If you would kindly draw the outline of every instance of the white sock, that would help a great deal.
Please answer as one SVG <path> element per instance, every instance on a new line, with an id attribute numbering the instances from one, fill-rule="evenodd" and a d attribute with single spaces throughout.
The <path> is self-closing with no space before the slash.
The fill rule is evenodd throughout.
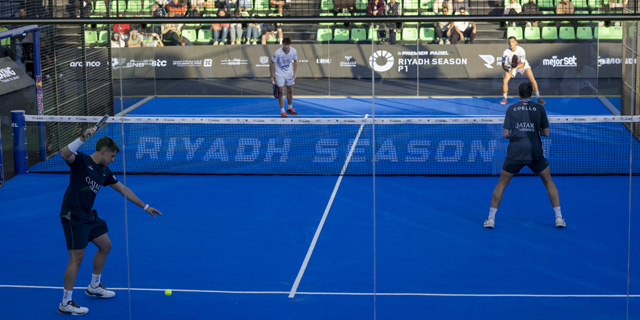
<path id="1" fill-rule="evenodd" d="M 99 286 L 100 282 L 101 274 L 93 274 L 92 272 L 92 276 L 91 285 L 93 288 L 97 288 Z"/>
<path id="2" fill-rule="evenodd" d="M 62 305 L 65 306 L 72 300 L 72 290 L 68 290 L 64 289 L 63 292 L 63 294 Z"/>
<path id="3" fill-rule="evenodd" d="M 507 99 L 507 93 L 504 93 L 503 95 L 504 99 Z"/>
<path id="4" fill-rule="evenodd" d="M 292 104 L 289 104 L 288 107 L 288 109 L 292 109 Z"/>
<path id="5" fill-rule="evenodd" d="M 487 218 L 491 219 L 495 219 L 495 215 L 496 215 L 498 209 L 496 208 L 490 208 L 489 217 Z"/>
<path id="6" fill-rule="evenodd" d="M 553 207 L 553 210 L 555 211 L 555 215 L 557 217 L 555 218 L 562 217 L 561 211 L 561 207 L 559 206 L 557 207 Z"/>
<path id="7" fill-rule="evenodd" d="M 540 93 L 539 92 L 535 92 L 536 98 L 540 98 Z"/>
<path id="8" fill-rule="evenodd" d="M 281 108 L 281 113 L 284 113 L 285 111 L 285 109 L 283 108 Z"/>

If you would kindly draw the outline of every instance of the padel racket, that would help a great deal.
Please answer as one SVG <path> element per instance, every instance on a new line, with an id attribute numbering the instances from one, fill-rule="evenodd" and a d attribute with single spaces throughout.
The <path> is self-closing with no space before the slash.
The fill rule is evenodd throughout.
<path id="1" fill-rule="evenodd" d="M 273 94 L 274 98 L 278 99 L 280 95 L 280 91 L 279 88 L 276 83 L 273 83 Z"/>
<path id="2" fill-rule="evenodd" d="M 106 122 L 109 118 L 109 115 L 105 115 L 97 124 L 93 126 L 94 131 L 96 131 L 97 132 Z M 91 136 L 90 134 L 89 138 Z"/>
<path id="3" fill-rule="evenodd" d="M 518 56 L 517 55 L 513 55 L 512 59 L 512 63 L 511 64 L 512 68 L 516 68 L 520 63 L 520 60 Z"/>

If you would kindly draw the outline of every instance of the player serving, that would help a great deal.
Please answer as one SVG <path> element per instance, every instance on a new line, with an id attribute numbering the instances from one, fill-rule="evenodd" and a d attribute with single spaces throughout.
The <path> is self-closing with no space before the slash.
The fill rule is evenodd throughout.
<path id="1" fill-rule="evenodd" d="M 101 274 L 108 254 L 112 246 L 107 234 L 108 230 L 106 222 L 98 217 L 97 211 L 92 209 L 97 194 L 102 186 L 110 186 L 153 217 L 162 213 L 141 201 L 131 190 L 118 181 L 108 167 L 120 150 L 114 141 L 108 137 L 102 137 L 97 141 L 95 151 L 90 156 L 77 151 L 84 142 L 99 129 L 99 125 L 85 131 L 83 135 L 62 149 L 61 156 L 66 162 L 71 170 L 69 185 L 64 195 L 60 215 L 70 259 L 64 275 L 64 292 L 62 301 L 58 307 L 59 314 L 80 315 L 88 313 L 88 308 L 76 305 L 72 299 L 72 293 L 78 270 L 83 259 L 85 249 L 89 242 L 93 242 L 98 249 L 93 260 L 93 272 L 91 282 L 85 291 L 87 295 L 102 298 L 111 298 L 115 296 L 115 292 L 106 289 L 101 281 Z"/>
<path id="2" fill-rule="evenodd" d="M 292 105 L 293 93 L 293 85 L 295 84 L 295 80 L 297 68 L 297 62 L 298 58 L 296 49 L 291 47 L 291 39 L 287 37 L 283 39 L 283 46 L 276 51 L 270 61 L 269 67 L 270 71 L 270 79 L 273 84 L 277 85 L 279 92 L 278 99 L 282 118 L 287 118 L 287 113 L 291 115 L 298 115 L 298 113 L 294 110 Z M 284 98 L 283 94 L 285 85 L 287 89 L 287 98 L 288 106 L 285 113 L 284 104 Z"/>
<path id="3" fill-rule="evenodd" d="M 495 224 L 495 216 L 505 190 L 514 174 L 518 173 L 525 165 L 540 176 L 547 190 L 556 217 L 555 221 L 556 227 L 561 228 L 565 227 L 566 223 L 562 216 L 561 211 L 558 191 L 551 177 L 550 170 L 546 158 L 544 157 L 540 135 L 550 136 L 549 123 L 544 107 L 540 104 L 530 101 L 533 89 L 531 82 L 522 82 L 518 89 L 521 100 L 507 108 L 503 126 L 503 136 L 509 140 L 506 157 L 500 175 L 499 181 L 493 192 L 490 209 L 489 216 L 484 223 L 485 228 L 493 229 Z"/>
<path id="4" fill-rule="evenodd" d="M 529 80 L 533 86 L 533 90 L 539 104 L 544 105 L 545 101 L 540 96 L 538 86 L 526 57 L 525 50 L 521 47 L 517 45 L 516 37 L 512 36 L 508 38 L 508 48 L 503 52 L 502 63 L 502 67 L 505 71 L 503 81 L 503 98 L 499 104 L 507 104 L 508 88 L 508 84 L 510 79 L 516 76 L 516 73 L 524 74 Z"/>

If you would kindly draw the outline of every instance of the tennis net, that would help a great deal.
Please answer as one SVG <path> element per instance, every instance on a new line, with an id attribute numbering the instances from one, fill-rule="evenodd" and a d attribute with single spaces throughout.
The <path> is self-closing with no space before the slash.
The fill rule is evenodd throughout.
<path id="1" fill-rule="evenodd" d="M 261 175 L 339 175 L 344 166 L 346 175 L 372 175 L 374 158 L 376 175 L 499 175 L 506 153 L 508 140 L 502 137 L 503 117 L 372 118 L 254 118 L 128 117 L 111 117 L 107 125 L 81 147 L 82 152 L 92 154 L 97 139 L 103 136 L 111 136 L 123 151 L 109 167 L 116 172 L 159 174 L 238 174 Z M 587 175 L 640 173 L 640 157 L 640 144 L 624 124 L 640 122 L 640 116 L 550 116 L 551 137 L 542 137 L 544 151 L 554 174 L 568 174 Z M 52 124 L 67 132 L 93 126 L 100 117 L 54 116 L 28 116 L 26 120 L 28 132 L 36 130 L 38 121 L 48 123 L 48 135 L 55 134 Z M 29 172 L 68 172 L 68 167 L 59 156 L 52 156 L 29 167 Z M 522 173 L 532 173 L 526 169 Z"/>

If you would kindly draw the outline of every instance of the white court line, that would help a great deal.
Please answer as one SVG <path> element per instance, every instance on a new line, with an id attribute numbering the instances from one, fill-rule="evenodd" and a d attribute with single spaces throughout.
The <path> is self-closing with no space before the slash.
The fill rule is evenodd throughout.
<path id="1" fill-rule="evenodd" d="M 389 293 L 349 292 L 295 292 L 299 295 L 324 295 L 347 296 L 405 296 L 428 297 L 511 297 L 534 298 L 627 298 L 625 294 L 592 295 L 584 294 L 540 294 L 460 294 L 438 293 Z M 185 289 L 170 289 L 174 292 L 195 293 L 235 294 L 253 294 L 258 295 L 262 294 L 283 295 L 290 293 L 287 291 L 244 291 L 222 290 L 207 290 Z M 49 289 L 62 290 L 64 287 L 46 286 L 10 285 L 0 285 L 0 288 L 40 289 Z M 164 292 L 166 289 L 150 288 L 131 288 L 130 291 L 151 292 Z M 120 291 L 126 291 L 130 289 L 126 288 L 109 288 L 109 290 Z M 75 287 L 74 290 L 83 290 L 87 287 Z M 630 298 L 640 298 L 640 295 L 629 295 Z"/>
<path id="2" fill-rule="evenodd" d="M 289 294 L 289 298 L 293 298 L 295 295 L 298 287 L 303 276 L 314 249 L 327 217 L 342 179 L 346 170 L 365 124 L 364 122 L 360 127 L 351 147 L 348 154 L 337 181 L 324 212 L 313 238 L 304 260 L 299 271 Z M 364 119 L 368 119 L 368 114 L 366 114 Z"/>

